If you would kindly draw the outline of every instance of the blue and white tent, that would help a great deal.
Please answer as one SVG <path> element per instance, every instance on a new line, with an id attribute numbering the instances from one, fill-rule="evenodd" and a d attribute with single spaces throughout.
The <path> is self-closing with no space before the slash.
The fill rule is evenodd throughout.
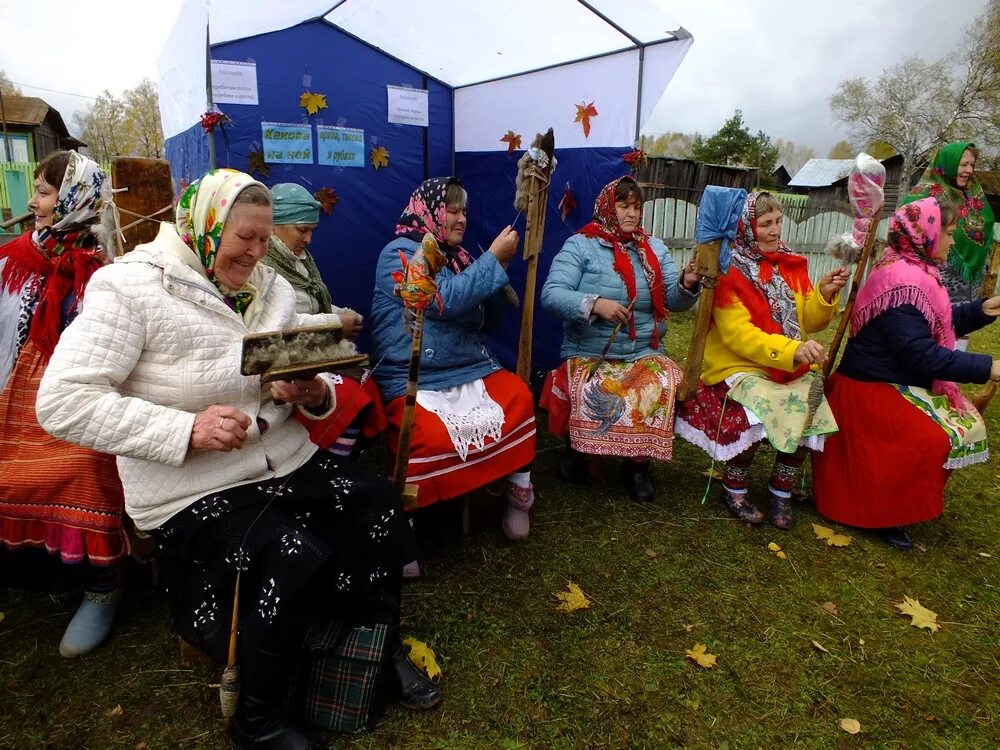
<path id="1" fill-rule="evenodd" d="M 689 33 L 670 20 L 656 0 L 506 0 L 502 3 L 443 0 L 286 0 L 280 3 L 243 0 L 186 0 L 158 62 L 160 103 L 167 155 L 176 179 L 193 180 L 209 167 L 209 142 L 199 123 L 208 106 L 207 54 L 210 49 L 217 107 L 233 121 L 213 134 L 217 165 L 249 170 L 248 153 L 262 146 L 262 121 L 310 126 L 311 164 L 272 163 L 266 183 L 299 182 L 311 190 L 333 187 L 340 201 L 331 217 L 323 216 L 312 243 L 316 259 L 337 304 L 369 312 L 375 262 L 412 190 L 426 177 L 457 174 L 469 192 L 469 228 L 464 245 L 475 255 L 502 227 L 516 219 L 513 204 L 517 157 L 500 139 L 509 130 L 521 135 L 523 148 L 551 125 L 555 130 L 558 167 L 553 178 L 539 278 L 543 280 L 552 257 L 571 233 L 588 221 L 596 193 L 608 181 L 629 171 L 621 157 L 629 151 L 694 40 Z M 319 132 L 331 127 L 364 131 L 361 168 L 320 164 Z M 427 91 L 427 126 L 389 122 L 389 92 Z M 535 365 L 548 368 L 557 361 L 562 326 L 539 311 L 535 321 Z M 513 313 L 494 342 L 499 356 L 509 366 L 516 356 L 518 321 Z M 309 117 L 298 101 L 306 90 L 325 95 L 328 107 Z M 579 206 L 563 223 L 556 207 L 568 182 Z M 575 117 L 578 105 L 592 103 L 597 111 L 587 138 Z M 373 169 L 369 152 L 380 145 L 389 150 L 389 167 Z M 514 289 L 523 288 L 523 263 L 517 260 L 510 269 Z M 221 75 L 234 75 L 239 84 L 222 96 Z M 523 233 L 523 216 L 515 225 Z"/>

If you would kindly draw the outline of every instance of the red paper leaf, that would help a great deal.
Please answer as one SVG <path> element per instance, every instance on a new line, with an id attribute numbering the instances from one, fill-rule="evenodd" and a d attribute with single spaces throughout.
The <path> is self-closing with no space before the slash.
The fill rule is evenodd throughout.
<path id="1" fill-rule="evenodd" d="M 570 186 L 567 184 L 565 188 L 563 196 L 558 205 L 561 215 L 562 220 L 565 222 L 569 214 L 573 212 L 577 206 L 577 202 L 574 195 L 571 190 Z"/>
<path id="2" fill-rule="evenodd" d="M 595 107 L 593 102 L 580 104 L 576 105 L 577 110 L 574 122 L 578 122 L 582 123 L 583 132 L 585 137 L 589 137 L 590 129 L 590 118 L 598 116 L 598 112 Z"/>
<path id="3" fill-rule="evenodd" d="M 322 211 L 328 215 L 332 214 L 335 206 L 339 203 L 339 197 L 334 189 L 327 187 L 323 187 L 315 192 L 313 197 L 320 202 Z"/>
<path id="4" fill-rule="evenodd" d="M 508 130 L 506 134 L 500 140 L 500 142 L 508 144 L 507 153 L 512 153 L 521 148 L 521 135 L 515 133 L 511 130 Z"/>
<path id="5" fill-rule="evenodd" d="M 259 174 L 264 178 L 268 178 L 270 169 L 269 165 L 265 162 L 263 148 L 258 148 L 248 153 L 248 170 L 251 174 L 255 172 Z"/>

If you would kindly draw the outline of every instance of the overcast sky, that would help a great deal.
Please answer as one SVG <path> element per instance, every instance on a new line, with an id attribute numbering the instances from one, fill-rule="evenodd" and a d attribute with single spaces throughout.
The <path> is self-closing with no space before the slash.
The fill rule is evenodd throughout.
<path id="1" fill-rule="evenodd" d="M 961 43 L 964 29 L 984 7 L 986 0 L 737 0 L 659 0 L 667 12 L 694 35 L 695 43 L 666 92 L 646 130 L 651 133 L 670 131 L 713 133 L 739 107 L 749 128 L 813 147 L 821 157 L 847 133 L 832 118 L 827 101 L 839 81 L 853 76 L 877 77 L 883 69 L 914 53 L 935 60 L 953 51 Z M 181 0 L 103 0 L 99 3 L 70 0 L 0 0 L 4 31 L 0 48 L 0 68 L 29 95 L 40 96 L 60 111 L 72 131 L 72 113 L 89 105 L 93 98 L 106 88 L 116 94 L 147 77 L 155 80 L 155 61 L 181 5 Z"/>

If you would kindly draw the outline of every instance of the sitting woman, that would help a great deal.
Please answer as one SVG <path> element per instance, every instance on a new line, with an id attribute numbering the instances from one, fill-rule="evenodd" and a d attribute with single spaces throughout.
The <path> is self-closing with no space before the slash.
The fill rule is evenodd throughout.
<path id="1" fill-rule="evenodd" d="M 951 305 L 939 268 L 948 259 L 957 217 L 956 207 L 927 197 L 898 209 L 892 217 L 886 252 L 859 292 L 851 320 L 852 335 L 837 371 L 828 382 L 828 397 L 841 432 L 827 440 L 825 452 L 813 458 L 816 505 L 820 514 L 845 525 L 878 530 L 887 543 L 903 551 L 912 548 L 905 526 L 939 517 L 943 513 L 944 487 L 951 470 L 987 460 L 986 432 L 982 419 L 953 382 L 985 383 L 990 378 L 1000 380 L 1000 359 L 954 350 L 956 335 L 966 335 L 992 322 L 1000 313 L 1000 296 Z"/>
<path id="2" fill-rule="evenodd" d="M 814 374 L 809 370 L 824 363 L 824 348 L 816 341 L 806 340 L 804 334 L 824 330 L 834 311 L 834 301 L 849 275 L 843 267 L 823 275 L 816 290 L 809 279 L 806 258 L 796 254 L 781 240 L 782 205 L 768 192 L 749 194 L 732 246 L 730 268 L 718 281 L 699 388 L 694 398 L 678 407 L 677 433 L 719 461 L 727 461 L 723 476 L 724 503 L 733 515 L 746 523 L 759 524 L 765 517 L 747 497 L 749 471 L 760 442 L 766 438 L 778 453 L 768 486 L 770 523 L 787 531 L 794 522 L 790 498 L 801 472 L 807 449 L 822 450 L 824 436 L 838 429 L 824 400 L 817 407 L 807 428 L 807 403 Z"/>
<path id="3" fill-rule="evenodd" d="M 669 462 L 672 456 L 675 399 L 682 373 L 676 364 L 661 352 L 661 341 L 665 335 L 667 312 L 688 310 L 698 298 L 700 276 L 689 266 L 681 277 L 665 244 L 641 230 L 643 193 L 632 177 L 622 177 L 604 186 L 595 203 L 593 221 L 569 238 L 554 259 L 542 292 L 542 305 L 548 313 L 566 320 L 560 356 L 566 361 L 548 377 L 541 405 L 549 411 L 549 431 L 566 439 L 566 449 L 556 473 L 566 482 L 585 476 L 586 454 L 620 456 L 627 491 L 634 500 L 651 501 L 655 495 L 649 475 L 650 458 Z"/>
<path id="4" fill-rule="evenodd" d="M 230 743 L 237 748 L 321 748 L 286 716 L 285 701 L 306 631 L 317 616 L 358 624 L 386 623 L 396 644 L 393 667 L 404 706 L 427 709 L 441 699 L 440 689 L 414 671 L 399 647 L 400 549 L 409 529 L 401 513 L 398 492 L 391 484 L 317 451 L 292 413 L 323 420 L 337 409 L 328 376 L 262 385 L 259 377 L 240 375 L 241 341 L 249 333 L 333 322 L 329 316 L 297 315 L 293 288 L 260 263 L 271 232 L 271 198 L 265 186 L 243 173 L 225 169 L 210 172 L 187 188 L 177 204 L 176 225 L 164 223 L 155 239 L 95 274 L 87 290 L 87 305 L 61 339 L 41 384 L 37 408 L 42 425 L 54 435 L 118 457 L 127 510 L 139 528 L 150 531 L 157 541 L 160 567 L 178 633 L 219 661 L 225 661 L 234 590 L 240 570 L 239 653 L 242 686 L 237 711 L 229 730 Z"/>
<path id="5" fill-rule="evenodd" d="M 376 379 L 387 402 L 390 451 L 395 451 L 402 416 L 412 337 L 392 275 L 401 267 L 400 254 L 411 258 L 426 233 L 434 235 L 448 260 L 435 279 L 442 307 L 432 304 L 426 311 L 415 415 L 406 480 L 419 486 L 418 508 L 462 495 L 496 480 L 509 477 L 502 528 L 510 540 L 524 539 L 529 533 L 529 511 L 535 500 L 529 474 L 535 451 L 535 426 L 533 398 L 525 383 L 501 367 L 482 334 L 506 304 L 502 290 L 509 283 L 505 267 L 516 251 L 519 234 L 507 226 L 481 256 L 475 259 L 460 245 L 465 232 L 467 194 L 457 177 L 428 179 L 415 190 L 396 227 L 396 238 L 384 247 L 378 260 L 371 317 Z"/>
<path id="6" fill-rule="evenodd" d="M 931 197 L 954 204 L 957 209 L 958 222 L 947 258 L 940 268 L 941 280 L 953 303 L 962 303 L 978 299 L 993 243 L 994 215 L 983 189 L 975 174 L 978 150 L 972 142 L 953 142 L 941 148 L 919 182 L 900 203 L 901 205 Z M 960 348 L 966 348 L 963 339 Z M 985 293 L 992 294 L 994 290 L 990 289 Z"/>
<path id="7" fill-rule="evenodd" d="M 52 438 L 39 425 L 35 413 L 35 399 L 41 377 L 63 330 L 81 309 L 84 289 L 94 272 L 108 261 L 108 246 L 98 224 L 102 213 L 109 205 L 110 181 L 95 162 L 74 152 L 60 151 L 49 155 L 35 170 L 35 192 L 28 204 L 35 217 L 35 230 L 0 248 L 0 389 L 0 586 L 62 592 L 83 583 L 84 599 L 65 632 L 58 650 L 65 658 L 86 654 L 99 646 L 109 634 L 122 594 L 121 564 L 129 553 L 123 527 L 124 499 L 113 457 Z"/>
<path id="8" fill-rule="evenodd" d="M 362 330 L 363 317 L 349 308 L 334 307 L 329 291 L 308 248 L 318 223 L 321 204 L 305 188 L 293 183 L 279 183 L 271 188 L 273 207 L 273 228 L 263 263 L 275 269 L 295 289 L 295 307 L 297 312 L 306 314 L 331 313 L 339 317 L 345 338 L 354 341 Z M 335 374 L 331 380 L 338 406 L 336 419 L 319 422 L 303 420 L 312 440 L 332 454 L 343 458 L 356 457 L 363 445 L 368 444 L 387 428 L 378 388 L 370 377 L 361 382 Z"/>

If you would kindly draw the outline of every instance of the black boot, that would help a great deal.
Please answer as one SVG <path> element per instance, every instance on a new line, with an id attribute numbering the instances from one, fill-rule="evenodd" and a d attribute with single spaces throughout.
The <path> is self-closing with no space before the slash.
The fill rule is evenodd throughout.
<path id="1" fill-rule="evenodd" d="M 401 644 L 398 643 L 392 656 L 392 669 L 395 675 L 399 702 L 406 708 L 413 710 L 427 710 L 438 704 L 443 699 L 443 692 L 441 688 L 416 668 L 409 660 Z"/>
<path id="2" fill-rule="evenodd" d="M 568 437 L 567 436 L 564 451 L 557 464 L 556 473 L 559 479 L 568 483 L 574 483 L 583 480 L 586 476 L 588 469 L 586 455 L 572 448 Z"/>
<path id="3" fill-rule="evenodd" d="M 333 745 L 316 738 L 303 727 L 297 726 L 290 721 L 285 712 L 284 706 L 295 664 L 295 654 L 274 653 L 261 650 L 244 659 L 241 669 L 241 683 L 239 703 L 235 714 L 229 726 L 229 747 L 233 750 L 333 750 Z"/>
<path id="4" fill-rule="evenodd" d="M 913 545 L 912 541 L 906 532 L 906 527 L 891 527 L 879 530 L 879 535 L 881 539 L 891 546 L 901 551 L 907 551 L 911 550 Z"/>
<path id="5" fill-rule="evenodd" d="M 649 502 L 653 500 L 655 495 L 654 490 L 649 474 L 650 464 L 648 460 L 641 463 L 626 459 L 622 463 L 621 469 L 626 489 L 633 500 L 639 502 Z"/>

